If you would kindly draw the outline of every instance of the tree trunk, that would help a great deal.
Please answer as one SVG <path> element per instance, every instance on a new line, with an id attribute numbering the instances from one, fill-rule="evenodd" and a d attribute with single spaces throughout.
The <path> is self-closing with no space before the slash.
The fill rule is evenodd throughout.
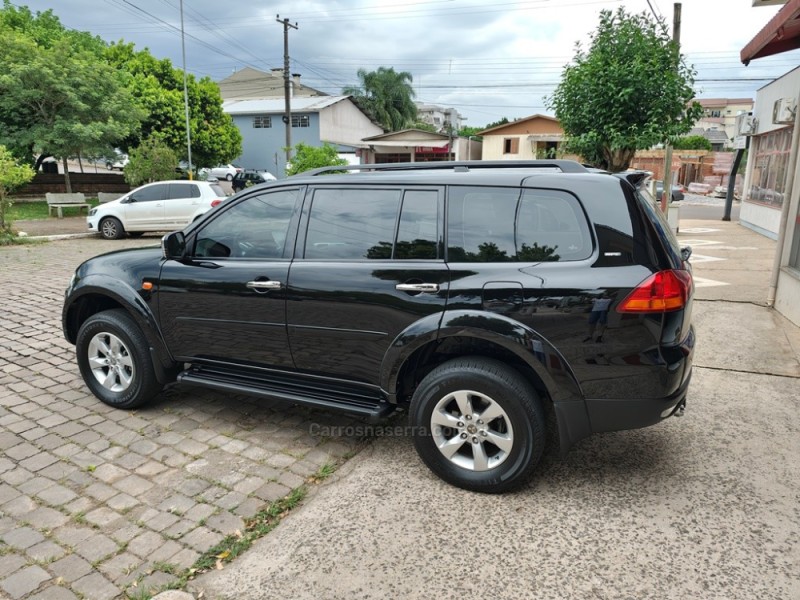
<path id="1" fill-rule="evenodd" d="M 66 193 L 72 193 L 71 183 L 69 175 L 68 161 L 66 156 L 62 159 L 63 163 L 65 182 Z"/>
<path id="2" fill-rule="evenodd" d="M 607 169 L 613 173 L 621 172 L 628 169 L 633 159 L 636 150 L 631 148 L 617 149 L 613 149 L 607 148 L 603 150 L 607 165 Z"/>

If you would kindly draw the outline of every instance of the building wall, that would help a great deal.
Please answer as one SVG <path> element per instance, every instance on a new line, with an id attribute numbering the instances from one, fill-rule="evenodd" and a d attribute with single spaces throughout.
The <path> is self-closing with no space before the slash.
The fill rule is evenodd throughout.
<path id="1" fill-rule="evenodd" d="M 765 145 L 766 135 L 787 128 L 787 124 L 776 124 L 772 123 L 774 103 L 777 99 L 789 97 L 797 98 L 800 87 L 800 67 L 758 90 L 753 113 L 758 120 L 757 133 L 751 140 L 743 201 L 740 217 L 741 224 L 776 240 L 778 234 L 782 204 L 771 199 L 768 203 L 759 197 L 760 190 L 754 191 L 755 171 L 758 161 L 754 158 Z M 787 135 L 783 138 L 790 140 L 792 135 Z M 785 175 L 781 172 L 780 177 Z"/>
<path id="2" fill-rule="evenodd" d="M 483 160 L 527 160 L 536 158 L 536 150 L 537 140 L 529 140 L 530 135 L 540 135 L 563 136 L 563 130 L 558 122 L 541 118 L 533 118 L 512 123 L 488 134 L 483 134 Z M 505 153 L 505 139 L 517 139 L 517 153 Z M 543 141 L 538 141 L 539 145 L 544 146 Z"/>
<path id="3" fill-rule="evenodd" d="M 271 114 L 271 127 L 265 128 L 253 128 L 253 120 L 256 115 L 233 115 L 233 121 L 242 134 L 242 154 L 232 162 L 245 169 L 267 170 L 279 178 L 285 176 L 285 128 L 280 114 Z M 292 127 L 291 134 L 291 142 L 293 146 L 300 142 L 315 146 L 320 145 L 320 119 L 318 113 L 299 113 L 293 113 L 293 116 L 307 115 L 309 119 L 309 127 Z"/>
<path id="4" fill-rule="evenodd" d="M 384 133 L 383 129 L 369 120 L 350 100 L 344 100 L 326 108 L 320 113 L 319 130 L 319 140 L 341 145 L 354 146 L 362 144 L 361 139 Z"/>
<path id="5" fill-rule="evenodd" d="M 482 156 L 483 160 L 513 160 L 534 159 L 533 143 L 528 140 L 528 134 L 518 135 L 507 134 L 497 135 L 492 134 L 483 136 L 483 152 Z M 517 153 L 504 153 L 505 140 L 509 138 L 517 139 Z"/>

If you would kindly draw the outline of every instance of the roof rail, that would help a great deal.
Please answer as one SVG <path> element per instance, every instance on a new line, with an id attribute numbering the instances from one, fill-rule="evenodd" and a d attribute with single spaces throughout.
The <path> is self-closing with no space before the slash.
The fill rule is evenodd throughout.
<path id="1" fill-rule="evenodd" d="M 307 171 L 297 175 L 304 176 L 315 176 L 327 173 L 334 173 L 344 171 L 394 171 L 417 170 L 440 170 L 451 169 L 465 172 L 475 169 L 556 168 L 565 173 L 584 173 L 589 172 L 585 167 L 576 161 L 566 160 L 505 160 L 501 161 L 441 161 L 427 162 L 391 163 L 332 166 L 319 168 Z"/>

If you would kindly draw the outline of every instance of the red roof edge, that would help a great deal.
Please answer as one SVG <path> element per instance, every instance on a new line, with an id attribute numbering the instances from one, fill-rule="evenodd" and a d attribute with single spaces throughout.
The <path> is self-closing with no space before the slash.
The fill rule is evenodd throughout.
<path id="1" fill-rule="evenodd" d="M 748 65 L 751 60 L 795 49 L 800 47 L 800 0 L 790 0 L 781 9 L 747 45 L 742 49 L 740 54 L 741 62 Z"/>

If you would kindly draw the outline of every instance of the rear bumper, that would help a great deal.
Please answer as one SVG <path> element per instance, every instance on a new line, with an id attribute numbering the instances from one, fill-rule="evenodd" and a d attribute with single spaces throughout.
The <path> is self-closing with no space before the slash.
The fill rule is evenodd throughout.
<path id="1" fill-rule="evenodd" d="M 690 372 L 677 391 L 667 397 L 651 399 L 587 399 L 586 404 L 592 432 L 603 432 L 634 429 L 645 427 L 656 424 L 674 414 L 680 406 L 685 405 L 691 374 Z"/>

